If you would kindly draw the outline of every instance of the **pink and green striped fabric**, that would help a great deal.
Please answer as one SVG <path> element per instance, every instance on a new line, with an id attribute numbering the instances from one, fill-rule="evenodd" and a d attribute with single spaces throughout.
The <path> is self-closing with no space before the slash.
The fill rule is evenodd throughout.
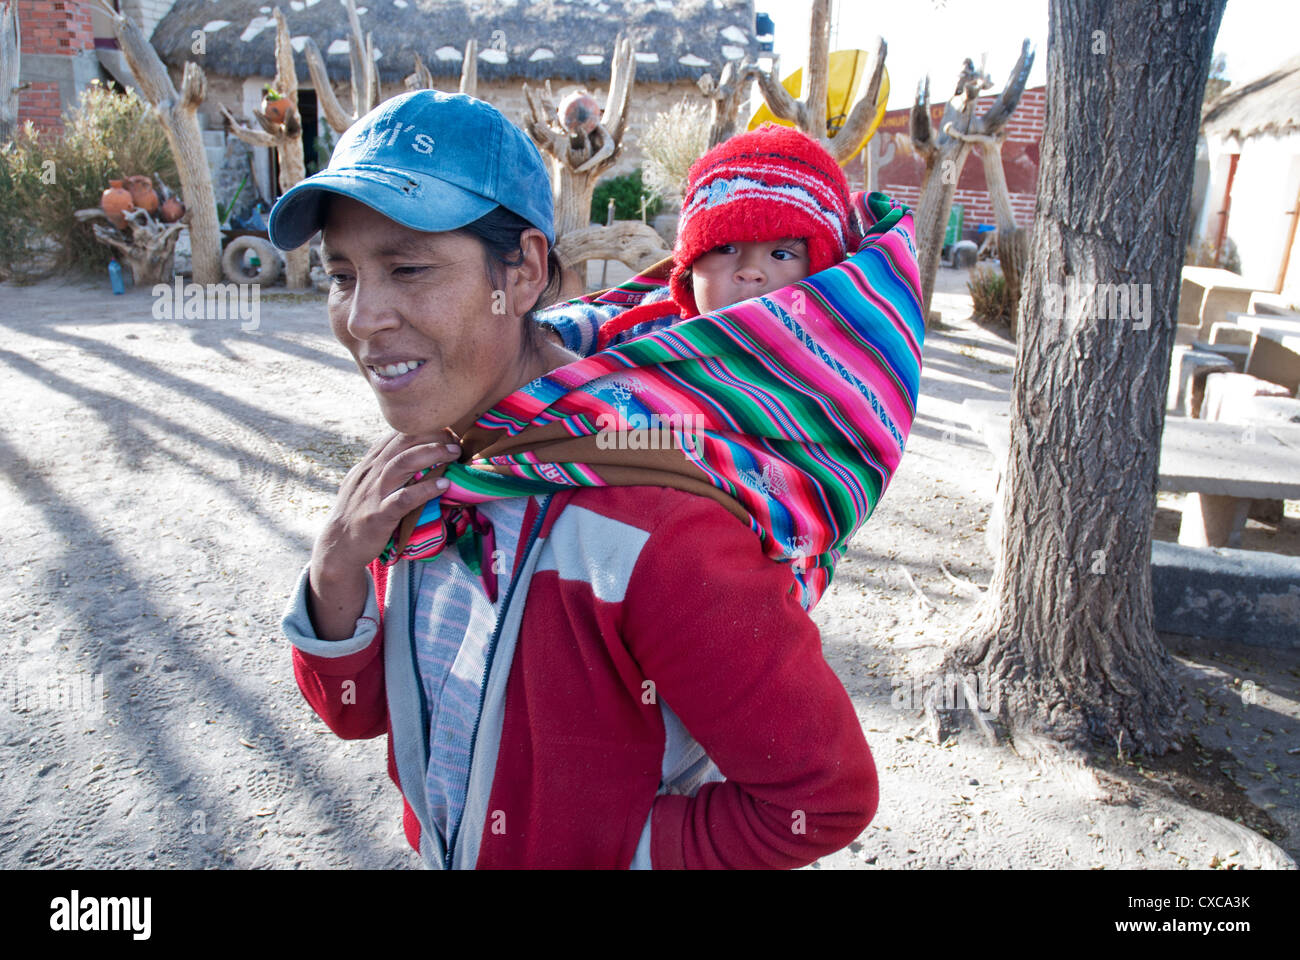
<path id="1" fill-rule="evenodd" d="M 857 250 L 844 262 L 777 291 L 627 339 L 536 379 L 480 415 L 476 425 L 515 436 L 529 427 L 559 422 L 572 437 L 596 434 L 613 423 L 632 428 L 688 415 L 695 442 L 673 431 L 677 444 L 717 488 L 741 503 L 769 558 L 792 566 L 804 609 L 811 610 L 826 589 L 849 540 L 875 509 L 900 461 L 916 409 L 923 336 L 913 219 L 907 207 L 879 193 L 853 195 Z M 510 472 L 497 474 L 463 462 L 447 465 L 448 491 L 425 506 L 401 557 L 430 560 L 472 527 L 469 504 L 603 483 L 594 471 L 583 463 L 545 463 L 526 451 L 486 460 Z M 639 275 L 616 289 L 556 306 L 553 310 L 634 307 L 665 282 Z M 380 560 L 393 563 L 399 558 L 392 541 Z"/>

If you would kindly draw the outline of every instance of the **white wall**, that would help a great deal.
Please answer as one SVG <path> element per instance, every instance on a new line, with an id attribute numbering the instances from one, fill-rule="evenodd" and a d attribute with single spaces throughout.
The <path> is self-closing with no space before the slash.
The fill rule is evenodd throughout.
<path id="1" fill-rule="evenodd" d="M 1292 218 L 1287 213 L 1295 208 L 1300 188 L 1300 132 L 1280 137 L 1265 135 L 1253 137 L 1244 142 L 1208 137 L 1211 179 L 1196 231 L 1204 238 L 1213 240 L 1217 234 L 1231 155 L 1240 154 L 1233 182 L 1227 234 L 1237 246 L 1245 279 L 1267 290 L 1274 290 Z M 1300 264 L 1293 255 L 1288 267 L 1287 289 L 1300 289 Z"/>

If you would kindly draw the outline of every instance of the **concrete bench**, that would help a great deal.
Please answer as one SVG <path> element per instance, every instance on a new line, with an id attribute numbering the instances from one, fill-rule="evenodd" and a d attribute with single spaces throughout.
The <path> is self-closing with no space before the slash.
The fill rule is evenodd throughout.
<path id="1" fill-rule="evenodd" d="M 1197 340 L 1192 343 L 1193 350 L 1220 355 L 1230 361 L 1237 372 L 1244 372 L 1251 348 L 1250 343 L 1244 344 L 1239 344 L 1228 342 L 1214 342 Z M 1215 328 L 1221 328 L 1227 325 L 1221 322 L 1214 324 Z M 1254 337 L 1248 331 L 1244 331 L 1249 336 Z"/>
<path id="2" fill-rule="evenodd" d="M 1253 331 L 1240 327 L 1235 319 L 1245 314 L 1229 313 L 1226 320 L 1214 323 L 1211 331 L 1209 343 L 1212 349 L 1226 345 L 1243 346 L 1248 351 L 1254 335 Z"/>
<path id="3" fill-rule="evenodd" d="M 1187 493 L 1178 542 L 1188 546 L 1239 546 L 1251 500 L 1300 499 L 1300 428 L 1289 424 L 1249 426 L 1172 417 L 1166 419 L 1159 467 L 1158 490 Z M 1000 513 L 1002 474 L 1010 450 L 1009 402 L 968 400 L 962 404 L 966 419 L 993 453 L 998 480 L 994 511 L 985 535 L 995 553 L 1000 536 Z"/>
<path id="4" fill-rule="evenodd" d="M 1198 326 L 1197 339 L 1208 341 L 1214 323 L 1224 321 L 1227 311 L 1247 312 L 1252 297 L 1260 288 L 1246 281 L 1241 276 L 1222 269 L 1201 267 L 1183 267 L 1181 275 L 1180 298 L 1178 324 Z"/>
<path id="5" fill-rule="evenodd" d="M 1239 373 L 1212 373 L 1206 378 L 1204 397 L 1199 413 L 1201 419 L 1224 423 L 1247 425 L 1259 422 L 1257 400 L 1271 400 L 1300 405 L 1300 401 L 1291 399 L 1285 387 L 1247 374 Z M 1280 523 L 1284 515 L 1284 502 L 1278 499 L 1252 501 L 1246 518 L 1259 520 L 1274 524 Z M 1283 422 L 1284 418 L 1266 416 L 1263 422 Z M 1243 437 L 1250 438 L 1250 432 L 1243 432 Z"/>
<path id="6" fill-rule="evenodd" d="M 1285 387 L 1288 393 L 1295 395 L 1300 391 L 1300 331 L 1297 335 L 1279 334 L 1268 328 L 1262 328 L 1255 336 L 1244 372 Z"/>
<path id="7" fill-rule="evenodd" d="M 1213 372 L 1206 377 L 1203 398 L 1198 419 L 1229 423 L 1249 423 L 1246 402 L 1255 398 L 1290 398 L 1290 391 L 1284 386 L 1246 373 L 1226 372 Z"/>
<path id="8" fill-rule="evenodd" d="M 1288 336 L 1300 336 L 1300 317 L 1273 316 L 1250 313 L 1228 313 L 1226 321 L 1235 326 L 1238 330 L 1245 331 L 1250 338 L 1248 342 L 1253 342 L 1254 334 L 1263 332 L 1276 338 Z"/>
<path id="9" fill-rule="evenodd" d="M 1151 571 L 1154 619 L 1157 630 L 1188 635 L 1221 638 L 1249 644 L 1300 650 L 1300 559 L 1266 552 L 1225 549 L 1199 549 L 1155 540 L 1153 544 Z"/>
<path id="10" fill-rule="evenodd" d="M 1210 373 L 1234 371 L 1233 363 L 1221 354 L 1194 349 L 1189 345 L 1180 345 L 1173 347 L 1171 374 L 1166 408 L 1188 416 L 1195 416 L 1194 410 L 1199 410 L 1205 379 Z"/>
<path id="11" fill-rule="evenodd" d="M 1292 298 L 1285 295 L 1262 291 L 1258 291 L 1252 295 L 1248 309 L 1253 314 L 1300 319 L 1300 304 L 1295 303 Z"/>

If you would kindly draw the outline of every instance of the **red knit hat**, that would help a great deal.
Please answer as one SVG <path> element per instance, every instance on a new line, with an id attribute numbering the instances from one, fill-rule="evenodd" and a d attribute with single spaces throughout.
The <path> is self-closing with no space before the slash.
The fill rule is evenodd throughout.
<path id="1" fill-rule="evenodd" d="M 692 289 L 685 283 L 685 274 L 697 258 L 725 243 L 768 242 L 788 237 L 806 238 L 811 273 L 819 272 L 845 259 L 851 232 L 848 183 L 838 163 L 820 144 L 799 130 L 766 122 L 754 131 L 732 137 L 707 152 L 691 166 L 678 226 L 670 283 L 671 295 L 687 317 L 698 313 Z"/>

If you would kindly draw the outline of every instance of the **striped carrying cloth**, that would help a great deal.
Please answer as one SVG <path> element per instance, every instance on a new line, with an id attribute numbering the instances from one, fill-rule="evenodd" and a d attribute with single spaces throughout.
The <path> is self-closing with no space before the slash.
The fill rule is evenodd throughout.
<path id="1" fill-rule="evenodd" d="M 850 538 L 871 514 L 898 465 L 915 414 L 923 334 L 913 222 L 909 209 L 879 193 L 853 195 L 856 252 L 844 261 L 780 290 L 638 335 L 539 377 L 483 413 L 462 439 L 462 461 L 443 467 L 451 487 L 405 520 L 379 560 L 430 559 L 468 533 L 477 547 L 481 530 L 471 505 L 489 500 L 600 485 L 668 485 L 716 499 L 753 530 L 773 561 L 791 564 L 803 608 L 810 611 L 825 591 Z M 636 306 L 666 285 L 669 260 L 617 287 L 563 304 L 539 314 L 539 318 L 598 307 L 612 314 Z"/>

